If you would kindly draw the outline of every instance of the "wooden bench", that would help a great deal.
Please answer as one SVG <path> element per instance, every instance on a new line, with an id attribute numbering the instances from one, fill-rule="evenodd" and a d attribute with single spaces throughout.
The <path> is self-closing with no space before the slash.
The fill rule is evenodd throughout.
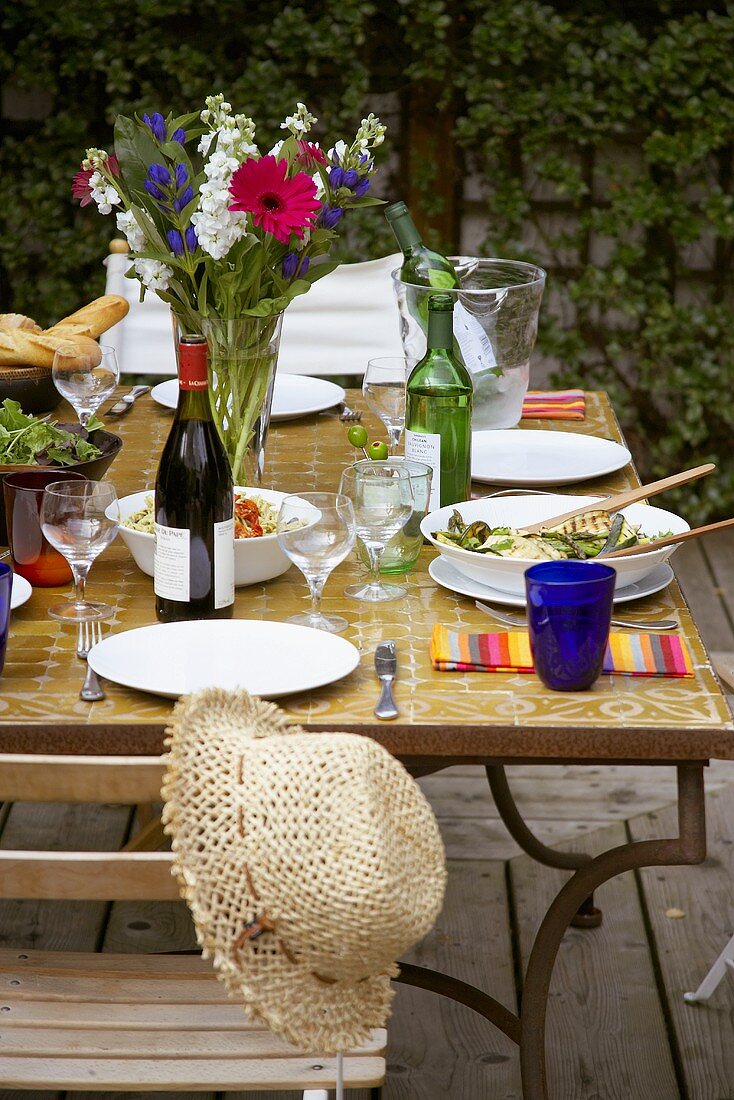
<path id="1" fill-rule="evenodd" d="M 122 955 L 1 949 L 0 954 L 0 1088 L 132 1091 L 321 1090 L 336 1087 L 336 1058 L 302 1053 L 247 1017 L 241 1006 L 229 998 L 208 962 L 195 955 Z M 178 898 L 178 887 L 170 872 L 170 854 L 157 851 L 88 852 L 0 850 L 0 898 L 103 900 L 161 900 Z M 125 804 L 159 800 L 162 765 L 155 758 L 0 755 L 0 801 L 115 802 Z M 345 1088 L 370 1088 L 377 1097 L 385 1075 L 385 1030 L 375 1030 L 368 1044 L 343 1058 Z M 323 1091 L 305 1093 L 313 1100 L 327 1095 Z"/>

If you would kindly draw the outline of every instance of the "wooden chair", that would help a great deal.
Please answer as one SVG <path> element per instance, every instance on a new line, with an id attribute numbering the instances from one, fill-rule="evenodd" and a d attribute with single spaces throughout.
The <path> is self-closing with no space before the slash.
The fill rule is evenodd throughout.
<path id="1" fill-rule="evenodd" d="M 401 356 L 403 352 L 399 328 L 399 312 L 394 298 L 390 273 L 402 263 L 402 255 L 398 253 L 378 260 L 343 265 L 316 283 L 308 293 L 293 300 L 284 317 L 278 367 L 281 372 L 311 375 L 363 375 L 368 359 L 379 356 Z M 105 264 L 107 268 L 106 293 L 119 294 L 127 298 L 131 308 L 128 315 L 104 335 L 104 342 L 115 347 L 122 372 L 128 374 L 159 374 L 166 377 L 175 376 L 176 370 L 169 307 L 154 292 L 147 292 L 143 302 L 139 301 L 139 283 L 124 276 L 130 264 L 125 241 L 113 240 Z"/>
<path id="2" fill-rule="evenodd" d="M 228 997 L 209 963 L 194 955 L 124 955 L 0 949 L 0 1088 L 104 1091 L 305 1090 L 304 1100 L 324 1100 L 336 1081 L 336 1058 L 303 1054 L 247 1017 L 240 1005 Z M 87 852 L 0 850 L 0 898 L 103 900 L 162 900 L 178 898 L 178 887 L 170 872 L 170 853 L 157 851 Z M 162 762 L 156 758 L 0 755 L 0 801 L 39 801 L 131 803 L 160 800 Z M 378 1030 L 367 1045 L 343 1057 L 344 1087 L 371 1089 L 376 1098 L 385 1075 L 385 1030 Z"/>

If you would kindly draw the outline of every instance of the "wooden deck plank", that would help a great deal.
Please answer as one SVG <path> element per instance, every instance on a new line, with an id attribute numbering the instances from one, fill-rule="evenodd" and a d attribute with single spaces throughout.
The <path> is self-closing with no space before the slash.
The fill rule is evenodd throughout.
<path id="1" fill-rule="evenodd" d="M 394 1005 L 394 1014 L 388 1025 L 388 1081 L 385 1100 L 444 1100 L 448 1097 L 466 1100 L 521 1100 L 517 1047 L 472 1011 L 429 992 L 399 986 Z M 501 863 L 480 862 L 451 862 L 445 906 L 432 933 L 406 957 L 406 961 L 443 971 L 479 986 L 516 1011 L 515 990 L 504 868 Z"/>
<path id="2" fill-rule="evenodd" d="M 729 530 L 706 536 L 702 541 L 702 547 L 705 557 L 710 565 L 714 580 L 714 592 L 721 600 L 725 608 L 729 622 L 734 633 L 734 534 Z"/>
<path id="3" fill-rule="evenodd" d="M 734 980 L 727 978 L 708 1002 L 690 1006 L 683 1002 L 683 993 L 696 988 L 734 931 L 734 842 L 732 831 L 734 816 L 734 786 L 707 798 L 708 859 L 697 867 L 648 869 L 639 873 L 670 1016 L 676 1035 L 688 1100 L 727 1100 L 734 1095 Z M 634 840 L 676 835 L 675 807 L 670 808 L 633 819 L 628 827 Z M 673 908 L 685 914 L 678 920 L 666 915 Z"/>
<path id="4" fill-rule="evenodd" d="M 599 890 L 597 900 L 604 913 L 604 924 L 597 930 L 570 930 L 563 941 L 554 971 L 549 1004 L 547 1032 L 550 1097 L 573 1100 L 677 1100 L 679 1095 L 633 875 L 620 876 Z M 536 931 L 551 899 L 569 875 L 540 866 L 524 855 L 510 862 L 510 870 L 521 953 L 524 967 Z M 626 841 L 625 825 L 615 824 L 573 843 L 573 848 L 593 853 L 606 850 Z"/>
<path id="5" fill-rule="evenodd" d="M 693 541 L 682 545 L 677 549 L 671 563 L 707 649 L 712 650 L 729 650 L 734 648 L 734 629 L 724 605 L 721 592 L 717 591 L 718 585 L 714 583 L 706 554 L 700 541 Z"/>

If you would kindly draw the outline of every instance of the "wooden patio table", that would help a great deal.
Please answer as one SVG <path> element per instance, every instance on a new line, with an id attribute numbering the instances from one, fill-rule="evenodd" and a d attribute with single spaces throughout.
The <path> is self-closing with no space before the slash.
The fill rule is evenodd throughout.
<path id="1" fill-rule="evenodd" d="M 603 675 L 590 692 L 552 693 L 534 675 L 433 672 L 427 648 L 434 621 L 474 631 L 496 629 L 472 601 L 439 588 L 426 572 L 434 551 L 424 548 L 404 600 L 376 606 L 345 599 L 343 588 L 363 572 L 355 558 L 339 567 L 326 584 L 323 608 L 345 614 L 351 624 L 345 635 L 363 655 L 358 670 L 334 685 L 279 701 L 287 716 L 314 731 L 347 730 L 375 737 L 417 775 L 459 764 L 483 764 L 500 814 L 515 840 L 538 861 L 574 872 L 551 905 L 539 929 L 528 963 L 519 1017 L 485 993 L 448 976 L 406 964 L 399 980 L 433 990 L 471 1006 L 519 1044 L 525 1100 L 547 1100 L 543 1031 L 550 978 L 561 939 L 570 924 L 594 926 L 602 917 L 593 905 L 593 891 L 612 876 L 640 867 L 698 863 L 705 858 L 703 768 L 711 758 L 734 758 L 734 723 L 686 604 L 675 581 L 664 592 L 624 606 L 625 618 L 676 617 L 696 668 L 692 680 Z M 108 683 L 106 701 L 84 705 L 78 696 L 83 670 L 75 655 L 76 629 L 47 618 L 46 609 L 60 597 L 56 589 L 36 589 L 31 600 L 14 614 L 0 693 L 0 753 L 159 755 L 171 702 Z M 556 852 L 535 839 L 517 811 L 504 771 L 505 763 L 648 764 L 678 768 L 679 836 L 627 844 L 594 857 Z M 346 439 L 346 427 L 333 411 L 271 426 L 265 484 L 289 492 L 336 489 L 341 468 L 356 456 Z M 112 428 L 124 438 L 124 447 L 108 475 L 121 495 L 153 485 L 158 457 L 173 415 L 147 397 Z M 116 606 L 113 632 L 155 622 L 152 580 L 139 571 L 119 539 L 92 567 L 89 593 Z M 294 568 L 267 584 L 237 590 L 236 617 L 282 619 L 307 605 L 306 585 L 300 573 Z M 398 645 L 397 721 L 379 723 L 372 714 L 379 693 L 372 660 L 378 640 L 394 638 Z M 591 393 L 584 422 L 523 421 L 520 426 L 622 438 L 606 395 Z M 567 491 L 604 494 L 640 483 L 630 465 L 619 473 L 570 487 Z M 382 426 L 365 414 L 363 421 L 375 438 L 383 434 Z M 348 403 L 360 405 L 359 394 L 348 394 Z"/>

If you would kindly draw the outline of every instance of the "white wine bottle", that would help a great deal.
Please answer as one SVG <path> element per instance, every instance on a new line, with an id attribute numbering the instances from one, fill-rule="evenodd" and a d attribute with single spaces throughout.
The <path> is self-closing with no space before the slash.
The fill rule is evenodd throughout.
<path id="1" fill-rule="evenodd" d="M 211 415 L 208 390 L 207 343 L 203 336 L 184 336 L 179 342 L 179 398 L 174 420 L 159 463 L 155 487 L 155 535 L 154 584 L 157 618 L 163 622 L 209 618 L 230 618 L 233 612 L 234 596 L 234 504 L 232 475 L 229 461 Z"/>
<path id="2" fill-rule="evenodd" d="M 428 303 L 427 355 L 413 368 L 406 387 L 405 457 L 429 464 L 433 471 L 430 504 L 430 510 L 470 499 L 471 477 L 471 420 L 473 396 L 472 380 L 466 369 L 454 354 L 452 325 L 454 301 L 452 295 L 437 293 L 430 296 Z"/>

